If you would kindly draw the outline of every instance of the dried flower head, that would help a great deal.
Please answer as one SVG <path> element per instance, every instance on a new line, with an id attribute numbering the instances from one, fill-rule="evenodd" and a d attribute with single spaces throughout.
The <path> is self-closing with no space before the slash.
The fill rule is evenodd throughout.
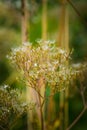
<path id="1" fill-rule="evenodd" d="M 56 46 L 55 42 L 53 41 L 46 41 L 38 40 L 37 43 L 38 43 L 37 46 L 33 46 L 32 44 L 24 44 L 19 47 L 12 50 L 11 57 L 12 61 L 22 73 L 23 76 L 26 82 L 26 83 L 29 87 L 33 87 L 34 89 L 39 90 L 41 86 L 39 88 L 38 82 L 40 78 L 43 78 L 44 80 L 44 84 L 48 84 L 50 87 L 52 92 L 54 93 L 58 91 L 63 90 L 69 85 L 70 80 L 72 80 L 74 76 L 75 72 L 72 67 L 68 64 L 69 60 L 69 54 L 64 50 Z"/>

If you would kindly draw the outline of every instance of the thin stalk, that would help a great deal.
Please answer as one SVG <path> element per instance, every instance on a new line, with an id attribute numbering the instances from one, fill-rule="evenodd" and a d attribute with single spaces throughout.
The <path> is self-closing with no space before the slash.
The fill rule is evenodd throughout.
<path id="1" fill-rule="evenodd" d="M 22 114 L 18 114 L 16 118 L 14 120 L 10 125 L 10 129 L 12 129 L 15 125 L 16 124 L 18 119 L 22 116 Z"/>
<path id="2" fill-rule="evenodd" d="M 75 11 L 79 17 L 82 23 L 86 25 L 87 28 L 87 22 L 82 16 L 76 7 L 76 6 L 71 0 L 67 0 L 68 2 L 72 7 Z"/>
<path id="3" fill-rule="evenodd" d="M 65 44 L 64 43 L 65 48 L 69 54 L 69 20 L 68 7 L 67 5 L 63 5 L 65 6 L 65 19 L 64 32 L 64 42 Z M 65 103 L 64 108 L 65 106 L 64 111 L 65 116 L 64 119 L 64 128 L 65 130 L 68 126 L 69 118 L 69 104 L 68 100 L 69 96 L 69 90 L 68 86 L 65 90 Z M 67 62 L 67 66 L 69 63 L 70 62 Z M 65 1 L 66 3 L 66 0 Z"/>
<path id="4" fill-rule="evenodd" d="M 85 106 L 84 108 L 81 112 L 77 117 L 66 130 L 70 130 L 79 120 L 83 115 L 87 109 Z"/>
<path id="5" fill-rule="evenodd" d="M 59 28 L 59 32 L 58 37 L 59 35 L 58 40 L 58 46 L 59 46 L 67 50 L 68 54 L 69 52 L 69 18 L 67 6 L 67 1 L 65 0 L 61 0 L 61 6 L 60 19 Z M 69 92 L 68 87 L 65 91 L 65 93 L 61 92 L 63 93 L 60 93 L 60 112 L 59 116 L 61 124 L 60 125 L 60 130 L 66 129 L 68 125 L 68 107 L 69 103 L 68 105 L 68 99 L 67 101 L 69 94 Z M 65 101 L 64 103 L 64 99 L 65 97 Z M 67 64 L 68 66 L 68 63 Z"/>
<path id="6" fill-rule="evenodd" d="M 21 0 L 21 15 L 22 13 L 21 18 L 21 26 L 22 40 L 22 44 L 25 44 L 23 43 L 28 42 L 28 31 L 29 27 L 28 29 L 29 23 L 28 21 L 29 15 L 27 8 L 28 0 Z M 31 114 L 28 110 L 27 112 L 27 123 L 28 127 L 27 125 L 28 129 L 28 130 L 31 129 L 32 130 L 32 126 L 31 123 L 33 116 L 31 115 L 33 115 L 31 111 Z M 32 93 L 32 89 L 28 87 L 26 87 L 26 99 L 29 103 L 29 100 L 31 100 L 33 94 Z"/>
<path id="7" fill-rule="evenodd" d="M 83 109 L 80 113 L 70 125 L 66 130 L 70 130 L 80 119 L 83 115 L 87 109 L 87 105 L 85 99 L 83 87 L 81 81 L 80 83 L 80 87 L 79 92 L 81 95 L 84 108 Z"/>
<path id="8" fill-rule="evenodd" d="M 64 48 L 64 46 L 65 40 L 64 42 L 65 38 L 64 40 L 65 36 L 64 38 L 64 32 L 65 18 L 65 9 L 64 5 L 65 5 L 62 0 L 59 2 L 61 2 L 61 6 L 60 15 L 59 27 L 58 31 L 59 29 L 58 34 L 58 46 Z M 59 115 L 60 125 L 59 130 L 63 130 L 64 124 L 63 124 L 64 110 L 64 92 L 62 92 L 64 91 L 60 92 L 59 101 L 59 110 L 60 108 Z"/>
<path id="9" fill-rule="evenodd" d="M 43 40 L 47 40 L 47 0 L 42 0 L 42 36 L 41 36 Z M 44 96 L 45 99 L 45 84 L 42 78 L 42 85 L 39 86 L 42 86 L 41 91 L 41 95 Z M 40 101 L 42 105 L 41 104 L 42 107 L 41 108 L 42 110 L 40 111 L 44 110 L 43 111 L 45 110 L 44 106 L 45 100 L 43 99 Z M 42 125 L 43 125 L 43 124 L 42 123 Z"/>
<path id="10" fill-rule="evenodd" d="M 58 34 L 58 46 L 64 48 L 64 25 L 65 19 L 64 21 L 65 15 L 65 8 L 63 4 L 61 6 L 60 13 L 60 17 L 59 26 L 58 31 L 59 29 Z"/>
<path id="11" fill-rule="evenodd" d="M 43 108 L 41 102 L 41 98 L 39 94 L 38 95 L 40 108 L 40 113 L 41 125 L 41 130 L 44 130 L 44 124 L 43 113 L 43 109 L 42 111 Z"/>
<path id="12" fill-rule="evenodd" d="M 4 129 L 1 125 L 0 128 L 3 130 L 5 130 L 5 127 Z"/>
<path id="13" fill-rule="evenodd" d="M 64 108 L 65 115 L 64 120 L 64 124 L 65 130 L 68 126 L 69 118 L 69 105 L 68 101 L 69 93 L 69 88 L 66 88 L 65 93 L 65 110 Z"/>
<path id="14" fill-rule="evenodd" d="M 43 40 L 47 40 L 47 0 L 42 0 L 42 38 Z"/>
<path id="15" fill-rule="evenodd" d="M 37 92 L 42 99 L 44 99 L 44 98 L 38 90 L 37 91 L 34 87 L 30 87 L 32 88 Z"/>
<path id="16" fill-rule="evenodd" d="M 64 114 L 64 91 L 63 91 L 61 92 L 60 93 L 60 103 L 59 105 L 60 109 L 59 114 L 60 124 L 60 128 L 59 126 L 60 130 L 63 130 L 64 126 L 63 122 Z"/>
<path id="17" fill-rule="evenodd" d="M 80 82 L 80 92 L 82 99 L 83 105 L 85 108 L 86 104 L 84 93 L 84 88 L 82 84 L 81 79 L 79 80 Z"/>
<path id="18" fill-rule="evenodd" d="M 27 0 L 21 0 L 21 10 L 22 18 L 21 16 L 22 21 L 21 19 L 22 23 L 21 27 L 22 33 L 22 45 L 23 43 L 28 41 L 28 21 L 27 23 L 28 19 L 29 15 L 28 16 L 27 7 Z"/>
<path id="19" fill-rule="evenodd" d="M 82 99 L 84 107 L 85 107 L 86 103 L 85 101 L 84 92 L 82 90 L 81 95 Z"/>

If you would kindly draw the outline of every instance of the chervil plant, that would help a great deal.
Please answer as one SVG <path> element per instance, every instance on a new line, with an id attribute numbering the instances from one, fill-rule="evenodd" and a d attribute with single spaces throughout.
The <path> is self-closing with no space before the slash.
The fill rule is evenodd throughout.
<path id="1" fill-rule="evenodd" d="M 0 86 L 0 130 L 12 130 L 10 129 L 14 128 L 15 124 L 17 123 L 18 119 L 22 117 L 22 115 L 27 113 L 27 110 L 33 109 L 34 105 L 35 104 L 30 103 L 32 104 L 27 104 L 27 103 L 21 100 L 21 95 L 20 91 L 16 89 L 12 89 L 7 85 L 2 85 L 4 86 Z"/>
<path id="2" fill-rule="evenodd" d="M 25 83 L 27 87 L 29 87 L 35 90 L 37 94 L 38 98 L 38 101 L 36 102 L 38 107 L 40 111 L 41 125 L 41 130 L 44 130 L 43 109 L 44 103 L 47 97 L 48 98 L 45 93 L 48 86 L 50 87 L 50 93 L 49 97 L 54 95 L 57 92 L 65 90 L 70 84 L 70 82 L 75 81 L 80 75 L 81 77 L 81 72 L 83 72 L 87 66 L 86 64 L 69 64 L 70 59 L 71 60 L 70 56 L 65 50 L 60 48 L 57 46 L 56 45 L 54 41 L 46 41 L 38 40 L 36 46 L 30 43 L 25 43 L 19 47 L 12 49 L 11 56 L 10 54 L 9 58 L 15 66 L 22 76 Z M 31 93 L 29 94 L 33 96 L 35 96 L 31 94 Z M 36 98 L 35 101 L 37 98 L 37 97 L 33 97 Z M 38 102 L 39 100 L 39 104 Z"/>
<path id="3" fill-rule="evenodd" d="M 43 113 L 42 108 L 47 97 L 46 98 L 45 93 L 47 86 L 51 87 L 50 88 L 50 95 L 49 97 L 53 95 L 57 92 L 64 90 L 69 86 L 70 81 L 72 81 L 75 77 L 76 74 L 72 66 L 68 64 L 70 57 L 68 53 L 63 49 L 62 49 L 57 46 L 56 45 L 54 41 L 46 41 L 38 40 L 36 46 L 32 46 L 34 45 L 30 43 L 25 43 L 19 47 L 12 49 L 11 55 L 9 57 L 12 62 L 20 73 L 21 73 L 26 86 L 32 88 L 37 92 L 39 101 L 39 105 L 41 117 L 41 129 L 43 130 L 44 128 L 43 117 Z M 43 90 L 43 92 L 42 91 L 40 90 Z"/>
<path id="4" fill-rule="evenodd" d="M 34 46 L 31 44 L 25 43 L 25 44 L 20 46 L 20 47 L 13 49 L 10 57 L 11 60 L 16 66 L 23 76 L 27 85 L 27 86 L 32 87 L 37 91 L 39 91 L 41 87 L 41 86 L 39 87 L 38 83 L 41 77 L 43 79 L 45 86 L 45 88 L 47 83 L 50 87 L 52 93 L 54 93 L 61 90 L 66 88 L 69 84 L 69 82 L 71 79 L 73 75 L 72 71 L 72 67 L 68 65 L 69 58 L 70 58 L 68 53 L 64 50 L 58 47 L 54 44 L 54 41 L 46 41 L 44 42 L 40 40 L 37 45 L 38 46 Z"/>

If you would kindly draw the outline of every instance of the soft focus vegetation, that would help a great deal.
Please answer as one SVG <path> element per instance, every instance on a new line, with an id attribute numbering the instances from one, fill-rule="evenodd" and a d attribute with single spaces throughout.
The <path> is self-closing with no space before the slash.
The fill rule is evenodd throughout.
<path id="1" fill-rule="evenodd" d="M 17 121 L 21 118 L 23 117 L 21 116 L 26 116 L 27 112 L 27 110 L 32 110 L 34 108 L 34 104 L 28 104 L 24 101 L 23 100 L 22 98 L 23 94 L 17 89 L 13 89 L 15 90 L 11 89 L 8 85 L 2 85 L 4 86 L 0 86 L 0 129 L 4 130 L 2 129 L 9 130 L 15 128 L 16 125 L 17 127 Z"/>
<path id="2" fill-rule="evenodd" d="M 28 2 L 25 4 L 26 8 L 22 9 L 22 0 L 0 0 L 0 130 L 63 130 L 86 130 L 87 128 L 86 119 L 87 121 L 87 79 L 87 43 L 87 0 L 66 0 L 65 7 L 62 2 L 62 0 L 24 0 Z M 67 42 L 63 40 L 63 44 L 61 47 L 61 39 L 59 44 L 58 39 L 59 35 L 65 37 L 63 36 L 69 37 Z M 64 20 L 63 17 L 68 20 L 68 17 L 63 14 L 65 14 L 64 10 L 65 8 L 68 10 L 69 16 L 69 22 L 63 24 Z M 66 47 L 66 46 L 68 46 L 68 51 Z M 66 33 L 68 29 L 68 34 Z M 69 45 L 66 44 L 69 43 Z"/>

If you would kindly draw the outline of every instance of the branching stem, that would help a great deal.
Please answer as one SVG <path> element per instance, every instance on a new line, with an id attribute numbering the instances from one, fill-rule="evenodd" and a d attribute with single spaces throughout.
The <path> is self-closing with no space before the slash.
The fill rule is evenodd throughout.
<path id="1" fill-rule="evenodd" d="M 5 130 L 1 125 L 0 128 L 3 130 Z"/>
<path id="2" fill-rule="evenodd" d="M 74 4 L 71 0 L 67 0 L 68 2 L 72 7 L 80 18 L 83 24 L 85 24 L 87 28 L 87 21 L 82 17 L 82 16 Z"/>
<path id="3" fill-rule="evenodd" d="M 77 117 L 66 130 L 70 130 L 79 120 L 83 115 L 85 112 L 87 108 L 85 106 L 84 108 L 81 112 Z"/>

